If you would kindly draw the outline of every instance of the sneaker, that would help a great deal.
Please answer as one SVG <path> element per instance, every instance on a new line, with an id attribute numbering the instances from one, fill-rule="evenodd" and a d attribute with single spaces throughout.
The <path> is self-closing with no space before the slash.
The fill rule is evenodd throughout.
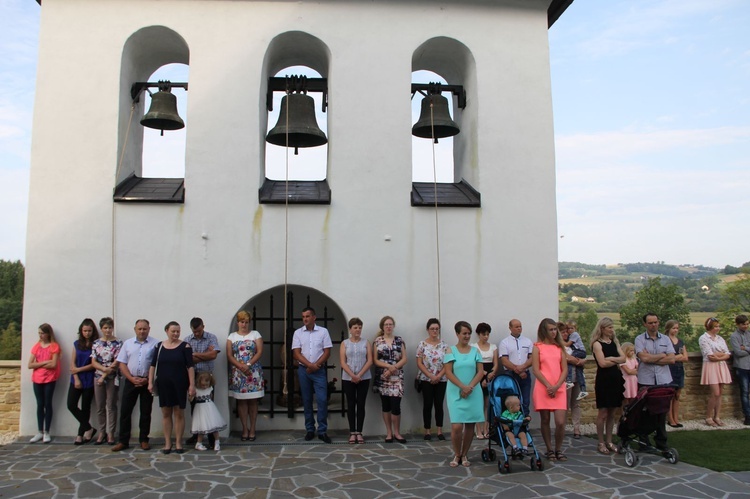
<path id="1" fill-rule="evenodd" d="M 43 434 L 40 432 L 35 435 L 29 440 L 30 443 L 34 443 L 38 442 L 43 439 Z"/>
<path id="2" fill-rule="evenodd" d="M 44 431 L 42 440 L 44 444 L 51 442 L 51 437 L 49 433 Z"/>
<path id="3" fill-rule="evenodd" d="M 581 391 L 578 396 L 577 399 L 577 400 L 581 400 L 587 397 L 588 396 L 588 392 L 584 391 Z"/>
<path id="4" fill-rule="evenodd" d="M 574 383 L 572 382 L 566 382 L 566 389 L 572 389 L 574 387 Z"/>
<path id="5" fill-rule="evenodd" d="M 215 450 L 213 451 L 220 451 L 221 447 L 220 445 L 220 441 L 219 440 L 215 440 L 213 449 Z"/>
<path id="6" fill-rule="evenodd" d="M 203 451 L 207 450 L 206 446 L 201 442 L 199 442 L 195 444 L 195 450 L 202 451 Z"/>

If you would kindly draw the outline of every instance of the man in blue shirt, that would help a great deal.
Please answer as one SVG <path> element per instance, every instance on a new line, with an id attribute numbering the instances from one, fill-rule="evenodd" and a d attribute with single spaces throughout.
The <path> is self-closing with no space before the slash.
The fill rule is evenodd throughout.
<path id="1" fill-rule="evenodd" d="M 637 374 L 639 387 L 670 384 L 672 380 L 671 372 L 668 365 L 675 363 L 674 348 L 670 339 L 665 335 L 659 334 L 659 320 L 656 314 L 648 313 L 643 316 L 643 321 L 647 332 L 638 335 L 635 339 L 635 349 L 636 355 L 640 361 Z M 667 450 L 666 413 L 657 415 L 657 426 L 655 438 L 656 447 L 661 450 Z"/>
<path id="2" fill-rule="evenodd" d="M 148 374 L 158 341 L 149 336 L 150 328 L 149 322 L 144 319 L 138 319 L 135 324 L 135 337 L 124 341 L 117 358 L 121 374 L 124 379 L 122 387 L 122 399 L 119 428 L 119 442 L 110 449 L 115 452 L 129 448 L 129 443 L 132 427 L 131 419 L 133 410 L 138 400 L 140 404 L 139 435 L 140 448 L 145 451 L 150 449 L 149 438 L 153 397 L 148 388 Z"/>

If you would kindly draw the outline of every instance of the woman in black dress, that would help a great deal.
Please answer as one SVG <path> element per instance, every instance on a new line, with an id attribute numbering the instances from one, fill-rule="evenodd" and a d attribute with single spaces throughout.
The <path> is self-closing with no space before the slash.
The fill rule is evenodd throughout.
<path id="1" fill-rule="evenodd" d="M 194 368 L 192 358 L 192 350 L 190 344 L 180 340 L 180 325 L 173 320 L 165 326 L 167 340 L 157 345 L 149 372 L 149 391 L 157 393 L 162 414 L 165 443 L 162 453 L 168 454 L 172 451 L 171 436 L 173 427 L 175 431 L 175 452 L 181 455 L 184 451 L 182 441 L 185 426 L 184 413 L 188 396 L 195 397 Z"/>
<path id="2" fill-rule="evenodd" d="M 626 359 L 616 338 L 612 319 L 605 317 L 600 319 L 592 332 L 591 339 L 592 350 L 597 363 L 597 370 L 595 384 L 596 406 L 598 410 L 596 423 L 598 438 L 598 451 L 603 454 L 609 454 L 617 451 L 617 447 L 612 442 L 612 434 L 614 422 L 615 410 L 621 406 L 624 399 L 624 379 L 618 365 L 625 363 Z"/>

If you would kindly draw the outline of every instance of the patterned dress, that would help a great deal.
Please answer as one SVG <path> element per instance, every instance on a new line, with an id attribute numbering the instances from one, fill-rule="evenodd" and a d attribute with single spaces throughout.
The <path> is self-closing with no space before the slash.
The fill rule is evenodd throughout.
<path id="1" fill-rule="evenodd" d="M 443 369 L 443 360 L 444 356 L 449 350 L 448 346 L 443 340 L 439 341 L 436 345 L 432 345 L 423 340 L 419 344 L 417 350 L 416 357 L 421 358 L 424 366 L 432 375 L 435 375 Z M 420 370 L 417 377 L 421 381 L 430 381 L 428 377 Z M 444 375 L 439 382 L 447 382 L 447 379 Z"/>
<path id="2" fill-rule="evenodd" d="M 96 339 L 93 345 L 91 353 L 91 358 L 96 360 L 100 364 L 105 367 L 110 367 L 116 360 L 122 346 L 123 342 L 117 339 L 109 341 L 102 339 Z M 117 377 L 117 370 L 107 376 L 105 381 L 112 380 Z M 96 370 L 94 375 L 96 380 L 100 379 L 104 374 L 100 371 Z"/>
<path id="3" fill-rule="evenodd" d="M 374 385 L 373 390 L 383 396 L 403 397 L 404 391 L 404 373 L 403 369 L 397 369 L 395 373 L 386 379 L 383 379 L 384 368 L 375 367 Z M 382 362 L 393 365 L 399 362 L 402 358 L 405 345 L 403 339 L 399 336 L 395 336 L 390 347 L 383 336 L 378 336 L 373 343 L 377 359 Z"/>
<path id="4" fill-rule="evenodd" d="M 239 399 L 251 399 L 262 398 L 264 395 L 264 387 L 263 372 L 260 361 L 250 365 L 250 360 L 256 353 L 257 349 L 256 340 L 261 338 L 260 332 L 252 330 L 246 335 L 241 335 L 237 332 L 230 334 L 228 338 L 232 346 L 232 354 L 236 360 L 250 366 L 250 372 L 247 376 L 234 366 L 230 365 L 229 382 L 229 396 Z"/>

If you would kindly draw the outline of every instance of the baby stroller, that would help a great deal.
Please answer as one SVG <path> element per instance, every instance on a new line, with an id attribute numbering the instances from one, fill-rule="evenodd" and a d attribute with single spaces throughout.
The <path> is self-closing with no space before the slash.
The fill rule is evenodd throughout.
<path id="1" fill-rule="evenodd" d="M 502 424 L 506 424 L 510 428 L 514 430 L 520 425 L 519 433 L 524 432 L 528 440 L 528 451 L 530 455 L 530 469 L 542 471 L 544 464 L 539 455 L 527 426 L 528 422 L 518 421 L 511 421 L 500 417 L 505 408 L 505 398 L 511 395 L 515 395 L 523 402 L 522 394 L 517 382 L 510 375 L 500 374 L 487 385 L 489 394 L 488 413 L 489 428 L 488 447 L 482 450 L 481 456 L 484 463 L 496 460 L 496 454 L 492 447 L 492 441 L 498 444 L 503 454 L 502 458 L 498 461 L 498 470 L 501 474 L 511 472 L 511 460 L 515 459 L 523 461 L 524 456 L 513 453 L 511 446 L 502 428 Z M 509 459 L 509 448 L 511 453 Z"/>
<path id="2" fill-rule="evenodd" d="M 655 433 L 658 426 L 658 416 L 668 412 L 675 393 L 674 387 L 667 385 L 657 385 L 641 389 L 633 402 L 624 408 L 623 413 L 618 424 L 617 435 L 621 438 L 620 453 L 625 453 L 625 462 L 627 466 L 633 467 L 640 461 L 631 443 L 638 443 L 638 452 L 645 452 L 664 457 L 672 464 L 678 463 L 679 457 L 677 450 L 673 448 L 661 449 L 651 446 L 648 436 Z"/>

